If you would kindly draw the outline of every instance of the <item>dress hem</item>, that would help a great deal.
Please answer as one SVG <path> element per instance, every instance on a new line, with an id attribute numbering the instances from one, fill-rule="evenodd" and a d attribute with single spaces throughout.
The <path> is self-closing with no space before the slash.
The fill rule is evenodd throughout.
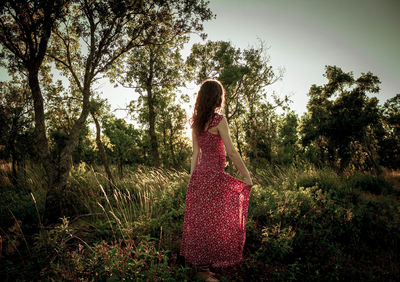
<path id="1" fill-rule="evenodd" d="M 194 263 L 187 259 L 186 258 L 184 255 L 181 256 L 185 257 L 185 260 L 194 266 L 205 265 L 211 265 L 212 267 L 219 268 L 229 267 L 240 264 L 242 262 L 243 258 L 238 259 L 240 260 L 229 262 L 216 262 L 198 263 Z"/>

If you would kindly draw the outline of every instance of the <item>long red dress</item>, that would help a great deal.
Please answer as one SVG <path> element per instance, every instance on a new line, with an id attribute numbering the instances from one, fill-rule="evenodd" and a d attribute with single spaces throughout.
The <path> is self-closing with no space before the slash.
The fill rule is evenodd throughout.
<path id="1" fill-rule="evenodd" d="M 224 116 L 215 112 L 214 117 L 207 130 L 198 135 L 198 141 L 201 152 L 201 160 L 193 172 L 188 185 L 185 204 L 185 212 L 182 239 L 180 249 L 180 253 L 186 260 L 195 265 L 209 264 L 215 267 L 223 267 L 238 264 L 242 259 L 242 254 L 246 236 L 245 226 L 250 195 L 250 190 L 246 188 L 244 182 L 233 177 L 225 172 L 225 150 L 221 136 L 208 132 L 209 128 L 217 125 Z"/>

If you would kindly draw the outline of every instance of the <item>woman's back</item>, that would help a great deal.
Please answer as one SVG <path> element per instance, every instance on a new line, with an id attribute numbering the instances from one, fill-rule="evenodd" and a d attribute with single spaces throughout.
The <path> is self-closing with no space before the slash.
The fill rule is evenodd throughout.
<path id="1" fill-rule="evenodd" d="M 225 167 L 225 160 L 226 162 L 224 145 L 221 136 L 210 132 L 210 128 L 216 127 L 223 117 L 224 116 L 215 112 L 213 119 L 210 123 L 205 131 L 198 133 L 198 139 L 199 145 L 201 152 L 201 157 L 200 162 L 196 169 L 203 170 L 208 170 L 223 171 Z"/>

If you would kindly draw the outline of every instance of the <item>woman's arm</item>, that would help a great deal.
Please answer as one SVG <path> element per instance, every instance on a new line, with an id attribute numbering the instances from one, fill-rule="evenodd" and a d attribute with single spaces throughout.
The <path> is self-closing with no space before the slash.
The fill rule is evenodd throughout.
<path id="1" fill-rule="evenodd" d="M 192 142 L 193 152 L 192 156 L 191 165 L 190 176 L 191 176 L 198 163 L 199 153 L 200 150 L 199 149 L 197 135 L 194 130 L 193 128 L 192 130 Z"/>
<path id="2" fill-rule="evenodd" d="M 217 126 L 217 128 L 225 146 L 227 154 L 234 164 L 238 169 L 244 178 L 247 185 L 253 185 L 250 175 L 240 155 L 235 148 L 232 142 L 226 117 L 223 117 L 222 119 Z"/>

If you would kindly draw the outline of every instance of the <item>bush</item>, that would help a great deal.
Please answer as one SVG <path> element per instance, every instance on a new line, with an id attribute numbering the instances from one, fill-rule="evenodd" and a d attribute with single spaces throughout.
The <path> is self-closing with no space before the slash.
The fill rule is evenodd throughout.
<path id="1" fill-rule="evenodd" d="M 360 281 L 397 281 L 400 277 L 397 267 L 399 263 L 400 219 L 400 204 L 392 186 L 382 178 L 366 174 L 358 174 L 347 177 L 339 175 L 328 169 L 318 169 L 304 164 L 303 166 L 275 167 L 257 170 L 257 184 L 252 188 L 247 225 L 247 235 L 243 262 L 239 267 L 226 270 L 221 280 L 280 281 Z M 64 218 L 63 223 L 49 229 L 28 229 L 27 243 L 22 246 L 28 250 L 15 257 L 3 259 L 0 274 L 10 280 L 162 280 L 194 280 L 193 271 L 187 268 L 183 258 L 179 256 L 180 241 L 185 210 L 184 201 L 189 178 L 186 172 L 140 167 L 128 172 L 124 179 L 116 180 L 113 186 L 101 175 L 85 165 L 73 169 L 66 201 L 71 203 L 71 221 Z M 19 221 L 32 220 L 32 225 L 37 225 L 35 206 L 28 193 L 16 193 L 6 188 L 2 193 L 0 210 L 11 209 Z M 44 204 L 44 195 L 40 189 L 33 191 L 40 210 Z"/>
<path id="2" fill-rule="evenodd" d="M 389 271 L 395 267 L 393 263 L 376 262 L 374 258 L 378 255 L 393 257 L 399 251 L 400 231 L 399 203 L 390 196 L 370 196 L 362 191 L 364 186 L 352 184 L 357 183 L 379 183 L 383 191 L 388 191 L 390 186 L 379 178 L 372 176 L 361 178 L 357 176 L 349 180 L 327 170 L 316 170 L 312 169 L 277 178 L 269 186 L 255 185 L 252 192 L 249 210 L 250 221 L 248 239 L 253 242 L 247 242 L 248 256 L 245 263 L 251 271 L 252 279 L 284 281 L 296 280 L 307 281 L 358 280 L 362 277 L 366 280 L 391 280 L 397 273 Z M 353 182 L 355 179 L 370 180 L 363 182 Z M 368 266 L 375 263 L 374 269 Z M 360 264 L 359 259 L 364 260 Z"/>
<path id="3" fill-rule="evenodd" d="M 368 174 L 359 174 L 359 173 L 349 177 L 349 185 L 354 188 L 358 189 L 378 195 L 383 194 L 393 193 L 394 191 L 393 187 L 388 181 L 381 177 Z"/>

